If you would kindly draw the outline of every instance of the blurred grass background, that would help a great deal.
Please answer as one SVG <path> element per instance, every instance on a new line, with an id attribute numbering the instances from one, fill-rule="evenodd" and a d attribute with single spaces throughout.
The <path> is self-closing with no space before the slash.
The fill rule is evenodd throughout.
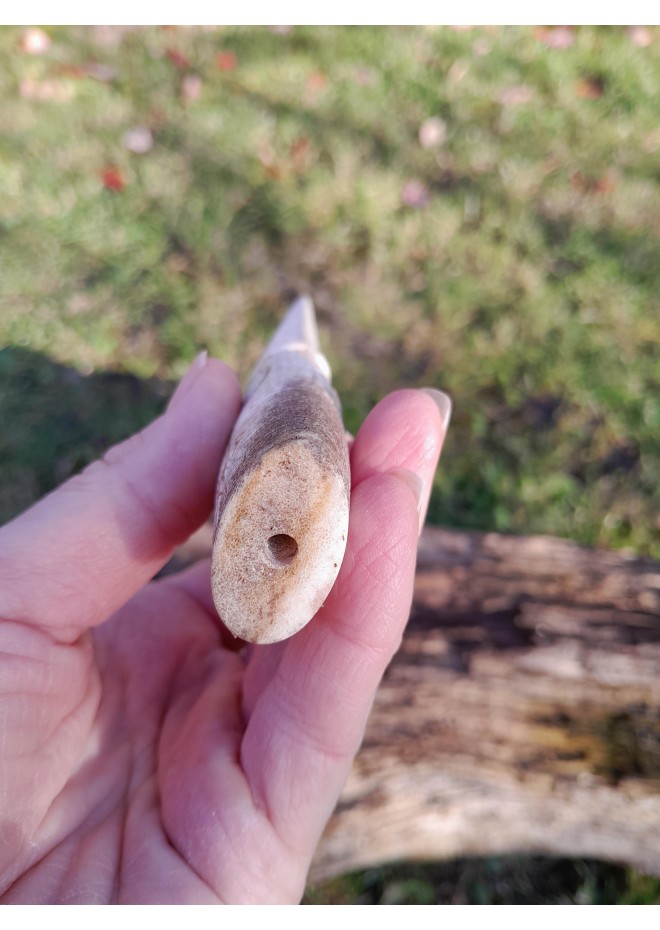
<path id="1" fill-rule="evenodd" d="M 660 32 L 649 28 L 178 28 L 0 29 L 0 522 L 9 519 L 103 450 L 155 416 L 195 353 L 204 347 L 246 375 L 293 294 L 307 290 L 315 300 L 322 336 L 351 432 L 384 393 L 402 386 L 437 386 L 452 394 L 455 413 L 429 518 L 446 526 L 519 533 L 549 533 L 660 558 L 660 350 Z M 442 897 L 436 872 L 411 867 L 407 879 L 381 871 L 326 891 L 335 901 L 343 893 L 394 902 L 403 894 Z M 566 864 L 564 894 L 625 895 L 660 887 L 624 870 L 599 874 L 597 866 Z M 451 888 L 479 887 L 478 896 L 496 895 L 499 862 L 464 866 Z M 538 886 L 539 865 L 505 866 L 516 890 Z"/>

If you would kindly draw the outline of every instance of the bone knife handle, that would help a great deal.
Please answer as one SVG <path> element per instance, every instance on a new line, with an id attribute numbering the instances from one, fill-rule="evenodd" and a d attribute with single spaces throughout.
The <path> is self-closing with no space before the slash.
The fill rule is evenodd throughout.
<path id="1" fill-rule="evenodd" d="M 348 530 L 350 475 L 348 452 L 339 400 L 331 385 L 329 364 L 320 352 L 313 303 L 303 296 L 293 304 L 255 368 L 246 391 L 245 401 L 231 436 L 218 479 L 212 559 L 212 588 L 214 601 L 222 621 L 235 636 L 254 643 L 273 643 L 290 637 L 310 621 L 322 605 L 334 583 L 344 556 Z"/>

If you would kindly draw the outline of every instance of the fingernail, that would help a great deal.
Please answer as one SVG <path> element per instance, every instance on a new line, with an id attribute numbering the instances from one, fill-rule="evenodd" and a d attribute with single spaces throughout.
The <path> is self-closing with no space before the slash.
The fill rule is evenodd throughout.
<path id="1" fill-rule="evenodd" d="M 419 475 L 409 469 L 401 468 L 395 468 L 388 470 L 387 474 L 395 476 L 406 483 L 411 490 L 414 496 L 417 510 L 420 514 L 423 489 L 423 482 Z"/>
<path id="2" fill-rule="evenodd" d="M 445 393 L 434 388 L 421 388 L 422 391 L 432 398 L 439 410 L 442 419 L 443 429 L 446 431 L 451 418 L 452 408 L 452 402 L 450 397 Z"/>
<path id="3" fill-rule="evenodd" d="M 208 352 L 203 349 L 197 356 L 184 375 L 176 389 L 168 405 L 168 409 L 171 409 L 179 403 L 183 397 L 185 397 L 200 373 L 206 365 L 208 360 Z"/>
<path id="4" fill-rule="evenodd" d="M 198 371 L 203 369 L 206 365 L 208 360 L 208 350 L 202 350 L 197 356 L 193 362 L 190 370 Z"/>

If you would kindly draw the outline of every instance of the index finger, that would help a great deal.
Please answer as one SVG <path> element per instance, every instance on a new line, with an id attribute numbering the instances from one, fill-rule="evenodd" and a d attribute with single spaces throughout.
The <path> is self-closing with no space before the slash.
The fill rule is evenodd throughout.
<path id="1" fill-rule="evenodd" d="M 60 639 L 73 640 L 84 630 L 101 622 L 122 605 L 167 562 L 175 546 L 189 536 L 210 513 L 217 474 L 224 448 L 240 406 L 240 390 L 234 374 L 218 360 L 201 359 L 185 376 L 165 414 L 140 433 L 110 450 L 105 457 L 72 479 L 0 531 L 0 616 L 46 628 Z"/>

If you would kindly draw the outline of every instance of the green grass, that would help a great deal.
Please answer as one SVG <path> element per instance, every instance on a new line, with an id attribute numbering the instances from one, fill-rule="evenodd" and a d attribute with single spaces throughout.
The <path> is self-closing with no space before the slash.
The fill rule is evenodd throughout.
<path id="1" fill-rule="evenodd" d="M 312 905 L 329 904 L 400 905 L 455 904 L 483 905 L 496 904 L 566 904 L 595 905 L 618 904 L 647 904 L 660 902 L 660 879 L 643 875 L 625 867 L 589 860 L 547 859 L 541 857 L 500 857 L 484 859 L 460 860 L 438 864 L 401 863 L 347 875 L 308 889 L 303 903 Z"/>
<path id="2" fill-rule="evenodd" d="M 660 558 L 660 351 L 660 110 L 660 34 L 638 47 L 623 28 L 578 28 L 569 48 L 552 48 L 532 28 L 430 29 L 297 28 L 287 33 L 234 27 L 221 29 L 48 29 L 52 44 L 41 56 L 24 53 L 19 29 L 0 29 L 0 344 L 0 522 L 11 517 L 115 441 L 151 419 L 198 350 L 205 347 L 246 375 L 292 294 L 303 289 L 315 298 L 324 343 L 352 432 L 378 398 L 397 387 L 425 385 L 447 389 L 454 401 L 454 415 L 429 519 L 449 526 L 519 533 L 549 533 Z M 124 136 L 138 126 L 150 131 L 154 144 L 143 155 L 129 151 Z M 419 128 L 432 117 L 442 121 L 438 146 L 422 147 Z M 112 171 L 124 189 L 111 190 Z"/>
<path id="3" fill-rule="evenodd" d="M 104 37 L 94 30 L 52 29 L 52 46 L 40 57 L 24 54 L 16 29 L 0 32 L 4 67 L 0 80 L 0 185 L 0 339 L 88 373 L 108 369 L 146 378 L 177 379 L 200 346 L 208 348 L 246 374 L 291 293 L 304 288 L 316 297 L 323 335 L 351 430 L 383 393 L 401 386 L 432 385 L 448 389 L 455 401 L 454 420 L 430 517 L 447 525 L 525 533 L 545 532 L 659 556 L 658 477 L 660 286 L 657 89 L 660 79 L 659 41 L 637 48 L 622 28 L 579 28 L 569 49 L 549 49 L 531 29 L 297 29 L 283 36 L 267 30 L 226 28 L 218 31 L 143 29 Z M 444 120 L 445 140 L 433 149 L 419 145 L 419 126 L 433 116 Z M 122 139 L 136 125 L 151 130 L 154 146 L 145 154 L 131 154 Z M 126 182 L 121 193 L 104 188 L 101 173 L 112 165 Z M 406 206 L 402 191 L 411 180 L 423 185 L 420 206 Z M 225 71 L 216 64 L 222 52 L 234 54 L 236 67 Z M 12 405 L 1 408 L 6 431 L 12 432 Z M 50 451 L 45 447 L 34 467 L 41 474 Z M 0 481 L 15 467 L 4 459 Z M 28 479 L 38 494 L 48 485 Z"/>

